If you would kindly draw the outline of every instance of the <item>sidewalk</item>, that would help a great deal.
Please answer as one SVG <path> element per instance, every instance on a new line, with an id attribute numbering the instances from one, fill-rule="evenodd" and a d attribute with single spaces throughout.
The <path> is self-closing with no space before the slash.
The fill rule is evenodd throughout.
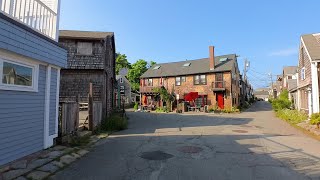
<path id="1" fill-rule="evenodd" d="M 25 157 L 3 166 L 0 166 L 0 180 L 10 180 L 14 179 L 21 180 L 25 180 L 30 179 L 35 180 L 39 180 L 47 178 L 66 167 L 75 161 L 88 153 L 90 149 L 104 142 L 99 141 L 107 137 L 109 135 L 105 134 L 103 135 L 91 136 L 89 142 L 86 146 L 82 147 L 69 147 L 60 145 L 41 151 Z"/>

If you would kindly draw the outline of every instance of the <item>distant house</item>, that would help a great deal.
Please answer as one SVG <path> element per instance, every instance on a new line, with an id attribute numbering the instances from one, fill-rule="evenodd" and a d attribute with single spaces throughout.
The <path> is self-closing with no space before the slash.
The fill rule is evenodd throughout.
<path id="1" fill-rule="evenodd" d="M 285 66 L 283 69 L 282 80 L 283 84 L 282 82 L 282 89 L 287 89 L 288 91 L 289 81 L 292 83 L 293 81 L 297 81 L 297 74 L 298 76 L 297 72 L 298 68 L 297 66 Z"/>
<path id="2" fill-rule="evenodd" d="M 102 102 L 102 109 L 103 117 L 111 114 L 115 104 L 115 84 L 116 80 L 115 73 L 115 48 L 114 33 L 110 32 L 72 31 L 74 30 L 60 30 L 59 43 L 68 50 L 67 67 L 61 70 L 61 77 L 60 100 L 62 102 L 75 101 L 79 101 L 82 103 L 88 103 L 89 84 L 92 83 L 93 87 L 93 101 L 97 101 Z"/>
<path id="3" fill-rule="evenodd" d="M 118 86 L 118 92 L 116 92 L 116 97 L 117 101 L 116 106 L 119 107 L 121 106 L 119 105 L 123 103 L 120 101 L 122 101 L 126 104 L 124 105 L 129 105 L 136 101 L 133 101 L 132 103 L 132 98 L 131 85 L 128 79 L 123 75 L 116 75 L 116 78 Z"/>
<path id="4" fill-rule="evenodd" d="M 241 75 L 240 74 L 240 78 L 239 82 L 240 81 L 239 85 L 240 89 L 240 105 L 242 105 L 246 102 L 249 102 L 252 97 L 253 99 L 253 91 L 252 87 L 249 82 L 247 78 Z"/>
<path id="5" fill-rule="evenodd" d="M 58 44 L 59 13 L 60 0 L 40 0 L 30 1 L 0 0 L 0 102 L 0 166 L 25 156 L 50 147 L 54 144 L 54 140 L 58 134 L 58 102 L 60 75 L 60 69 L 66 65 L 67 55 L 66 50 Z M 37 8 L 29 8 L 33 4 L 37 4 Z"/>
<path id="6" fill-rule="evenodd" d="M 183 101 L 187 99 L 188 94 L 195 93 L 199 96 L 194 102 L 196 106 L 203 106 L 207 105 L 213 108 L 216 107 L 222 109 L 229 109 L 233 107 L 238 107 L 240 104 L 240 88 L 239 84 L 240 76 L 236 54 L 223 55 L 219 56 L 215 56 L 214 47 L 210 45 L 209 50 L 209 58 L 182 61 L 169 63 L 157 64 L 153 66 L 141 76 L 140 91 L 142 97 L 141 104 L 145 106 L 154 103 L 156 94 L 152 91 L 156 87 L 164 87 L 170 92 L 174 92 L 178 101 Z"/>
<path id="7" fill-rule="evenodd" d="M 320 58 L 320 33 L 316 34 L 312 34 L 302 35 L 300 40 L 299 57 L 298 73 L 297 90 L 298 97 L 297 99 L 298 109 L 306 112 L 310 115 L 313 113 L 319 112 L 319 72 L 320 64 L 319 66 Z"/>
<path id="8" fill-rule="evenodd" d="M 267 88 L 259 88 L 261 89 L 256 89 L 254 92 L 254 96 L 259 99 L 263 99 L 264 101 L 268 101 L 269 97 L 269 89 Z"/>

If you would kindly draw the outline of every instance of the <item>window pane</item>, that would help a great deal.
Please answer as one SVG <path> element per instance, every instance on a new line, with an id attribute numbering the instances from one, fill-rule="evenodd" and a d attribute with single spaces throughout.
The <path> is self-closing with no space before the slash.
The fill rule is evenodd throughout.
<path id="1" fill-rule="evenodd" d="M 176 85 L 179 86 L 181 85 L 181 78 L 179 77 L 174 78 L 176 79 L 175 82 L 176 80 Z"/>
<path id="2" fill-rule="evenodd" d="M 206 84 L 206 75 L 201 75 L 200 78 L 201 84 Z"/>
<path id="3" fill-rule="evenodd" d="M 186 82 L 186 77 L 184 76 L 182 76 L 181 79 L 182 82 Z"/>
<path id="4" fill-rule="evenodd" d="M 2 83 L 5 84 L 9 84 L 27 86 L 32 86 L 32 68 L 27 67 L 10 63 L 6 62 L 3 62 L 3 78 Z"/>
<path id="5" fill-rule="evenodd" d="M 199 78 L 199 76 L 197 75 L 195 76 L 194 77 L 194 84 L 199 84 L 200 83 Z"/>

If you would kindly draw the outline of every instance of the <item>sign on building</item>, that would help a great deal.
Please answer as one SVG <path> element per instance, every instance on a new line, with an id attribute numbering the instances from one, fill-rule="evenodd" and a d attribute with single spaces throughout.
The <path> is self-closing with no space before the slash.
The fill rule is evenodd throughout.
<path id="1" fill-rule="evenodd" d="M 120 86 L 120 94 L 123 95 L 125 94 L 125 87 L 124 86 Z"/>

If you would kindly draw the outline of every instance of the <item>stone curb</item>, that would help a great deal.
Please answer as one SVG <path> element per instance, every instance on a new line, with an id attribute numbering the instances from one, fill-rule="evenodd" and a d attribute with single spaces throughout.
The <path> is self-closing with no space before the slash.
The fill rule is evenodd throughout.
<path id="1" fill-rule="evenodd" d="M 57 172 L 68 166 L 72 163 L 89 153 L 90 149 L 94 147 L 98 144 L 100 140 L 106 138 L 108 134 L 100 135 L 94 135 L 90 137 L 90 142 L 82 148 L 76 147 L 69 147 L 58 145 L 49 149 L 41 151 L 35 155 L 31 157 L 27 157 L 16 161 L 5 166 L 0 168 L 0 180 L 10 180 L 14 179 L 23 180 L 31 179 L 36 180 L 46 179 L 53 175 Z"/>

